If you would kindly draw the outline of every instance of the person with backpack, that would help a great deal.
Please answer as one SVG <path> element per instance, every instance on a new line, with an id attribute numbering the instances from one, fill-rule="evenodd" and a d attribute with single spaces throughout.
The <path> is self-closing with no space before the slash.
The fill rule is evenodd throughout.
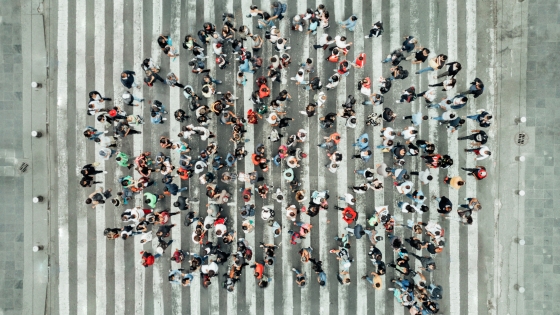
<path id="1" fill-rule="evenodd" d="M 284 17 L 284 15 L 282 14 L 286 13 L 287 9 L 287 4 L 283 4 L 279 1 L 274 1 L 271 6 L 273 11 L 272 12 L 270 19 L 271 20 L 277 19 L 282 20 Z"/>
<path id="2" fill-rule="evenodd" d="M 365 36 L 366 40 L 368 38 L 377 37 L 381 36 L 383 32 L 384 31 L 382 22 L 380 20 L 372 25 L 372 29 L 370 29 L 369 33 L 370 34 Z"/>
<path id="3" fill-rule="evenodd" d="M 415 88 L 416 87 L 412 86 L 405 90 L 404 90 L 401 96 L 400 100 L 396 100 L 396 103 L 402 103 L 406 101 L 408 103 L 412 102 L 413 101 L 417 98 L 417 96 L 415 92 Z"/>

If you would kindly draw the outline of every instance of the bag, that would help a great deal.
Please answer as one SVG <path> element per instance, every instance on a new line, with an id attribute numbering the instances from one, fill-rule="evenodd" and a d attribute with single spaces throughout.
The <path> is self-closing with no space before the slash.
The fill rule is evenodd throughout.
<path id="1" fill-rule="evenodd" d="M 281 4 L 281 11 L 282 15 L 284 13 L 286 13 L 287 9 L 287 4 Z"/>

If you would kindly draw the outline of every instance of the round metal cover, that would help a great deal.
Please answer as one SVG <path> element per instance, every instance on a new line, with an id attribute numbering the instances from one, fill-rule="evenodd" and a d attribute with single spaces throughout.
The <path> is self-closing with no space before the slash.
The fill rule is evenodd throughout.
<path id="1" fill-rule="evenodd" d="M 529 139 L 528 135 L 525 133 L 517 133 L 515 136 L 514 140 L 517 145 L 521 146 L 526 145 Z"/>

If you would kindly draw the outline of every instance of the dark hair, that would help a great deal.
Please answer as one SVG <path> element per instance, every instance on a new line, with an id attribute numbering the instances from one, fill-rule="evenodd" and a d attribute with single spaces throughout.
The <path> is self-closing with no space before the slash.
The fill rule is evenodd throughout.
<path id="1" fill-rule="evenodd" d="M 91 198 L 87 198 L 85 201 L 86 204 L 91 204 L 92 203 L 92 199 Z"/>

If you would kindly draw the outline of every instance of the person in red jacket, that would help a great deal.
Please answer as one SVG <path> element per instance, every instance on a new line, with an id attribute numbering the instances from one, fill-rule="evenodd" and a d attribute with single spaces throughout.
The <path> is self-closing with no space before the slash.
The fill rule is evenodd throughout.
<path id="1" fill-rule="evenodd" d="M 462 169 L 468 172 L 471 172 L 467 175 L 471 175 L 474 176 L 477 180 L 481 180 L 487 177 L 487 172 L 484 166 L 477 166 L 474 168 L 466 168 L 462 167 Z"/>
<path id="2" fill-rule="evenodd" d="M 342 217 L 345 222 L 350 225 L 351 224 L 352 224 L 357 217 L 357 215 L 356 211 L 352 208 L 348 206 L 345 208 L 341 208 L 336 206 L 334 207 L 338 210 L 342 210 Z"/>
<path id="3" fill-rule="evenodd" d="M 141 264 L 146 268 L 154 264 L 155 260 L 155 257 L 150 253 L 145 251 L 141 251 L 140 254 L 142 255 L 142 259 Z"/>
<path id="4" fill-rule="evenodd" d="M 357 68 L 363 68 L 365 64 L 366 60 L 366 54 L 364 53 L 360 53 L 357 57 L 354 63 L 352 63 L 353 66 Z"/>

